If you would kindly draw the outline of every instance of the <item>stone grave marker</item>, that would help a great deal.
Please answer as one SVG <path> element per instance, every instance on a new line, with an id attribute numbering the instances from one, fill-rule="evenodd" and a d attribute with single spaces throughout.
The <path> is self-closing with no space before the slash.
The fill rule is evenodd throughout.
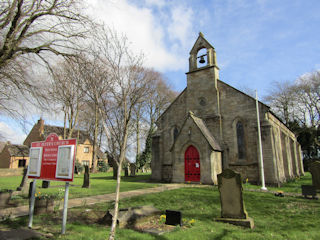
<path id="1" fill-rule="evenodd" d="M 130 163 L 130 176 L 134 177 L 136 174 L 136 167 L 135 163 Z"/>
<path id="2" fill-rule="evenodd" d="M 129 168 L 127 165 L 125 168 L 124 166 L 125 177 L 128 177 L 129 175 Z"/>
<path id="3" fill-rule="evenodd" d="M 312 175 L 312 185 L 315 186 L 316 189 L 320 190 L 320 161 L 316 161 L 311 164 L 310 163 L 309 170 Z"/>
<path id="4" fill-rule="evenodd" d="M 166 210 L 166 220 L 165 224 L 170 225 L 178 225 L 182 226 L 182 215 L 180 211 L 178 211 Z"/>
<path id="5" fill-rule="evenodd" d="M 85 167 L 84 180 L 82 187 L 83 188 L 89 188 L 90 184 L 89 168 L 89 166 L 83 166 Z"/>
<path id="6" fill-rule="evenodd" d="M 27 173 L 27 167 L 25 167 L 23 171 L 23 175 L 22 180 L 19 187 L 15 190 L 20 191 L 22 191 L 23 194 L 25 194 L 29 192 L 29 184 L 27 184 L 31 181 L 28 180 Z"/>
<path id="7" fill-rule="evenodd" d="M 310 197 L 311 195 L 312 199 L 317 199 L 316 194 L 317 196 L 316 187 L 312 185 L 301 185 L 302 192 L 302 196 L 303 194 L 304 198 L 308 198 L 309 195 Z"/>
<path id="8" fill-rule="evenodd" d="M 217 218 L 216 221 L 228 223 L 245 227 L 252 228 L 254 227 L 254 223 L 252 218 L 249 218 L 244 206 L 243 197 L 242 190 L 243 192 L 241 177 L 239 173 L 237 173 L 230 169 L 225 169 L 222 173 L 217 175 L 218 177 L 218 186 L 220 194 L 221 210 L 221 218 Z"/>
<path id="9" fill-rule="evenodd" d="M 42 188 L 49 188 L 50 184 L 50 181 L 43 180 L 42 183 Z"/>

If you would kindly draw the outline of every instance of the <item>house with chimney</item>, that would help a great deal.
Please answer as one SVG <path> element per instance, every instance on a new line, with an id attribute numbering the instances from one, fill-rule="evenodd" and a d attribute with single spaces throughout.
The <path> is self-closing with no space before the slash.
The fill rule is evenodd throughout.
<path id="1" fill-rule="evenodd" d="M 0 153 L 0 168 L 23 168 L 28 164 L 29 160 L 29 147 L 22 145 L 11 144 L 10 142 L 7 142 Z"/>
<path id="2" fill-rule="evenodd" d="M 58 135 L 59 139 L 63 139 L 64 133 L 64 128 L 59 126 L 46 125 L 43 119 L 40 118 L 30 131 L 22 145 L 15 145 L 8 142 L 0 153 L 0 168 L 16 168 L 23 167 L 28 165 L 29 157 L 29 150 L 32 142 L 45 141 L 47 137 L 50 133 L 55 133 Z M 81 130 L 75 129 L 71 137 L 77 139 L 76 154 L 76 161 L 83 165 L 92 166 L 93 152 L 93 142 L 88 133 Z M 106 160 L 104 155 L 99 148 L 97 152 L 97 157 L 98 161 L 104 161 Z"/>

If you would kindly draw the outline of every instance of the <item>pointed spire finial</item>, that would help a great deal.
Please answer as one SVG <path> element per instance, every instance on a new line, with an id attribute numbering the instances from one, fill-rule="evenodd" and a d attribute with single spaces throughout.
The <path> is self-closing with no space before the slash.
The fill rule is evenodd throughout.
<path id="1" fill-rule="evenodd" d="M 204 37 L 203 33 L 201 32 L 199 32 L 199 36 Z"/>

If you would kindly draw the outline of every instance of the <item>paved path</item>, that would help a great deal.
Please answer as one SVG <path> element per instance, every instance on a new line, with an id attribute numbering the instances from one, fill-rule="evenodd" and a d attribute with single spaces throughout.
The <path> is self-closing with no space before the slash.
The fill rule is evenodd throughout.
<path id="1" fill-rule="evenodd" d="M 86 197 L 81 198 L 69 199 L 68 204 L 68 208 L 78 207 L 85 205 L 90 205 L 98 203 L 113 201 L 115 198 L 115 192 L 110 194 L 98 195 L 94 196 Z M 163 192 L 163 191 L 176 189 L 186 186 L 183 184 L 163 184 L 162 186 L 151 188 L 134 190 L 120 193 L 120 199 L 132 197 L 142 195 L 153 193 Z M 29 208 L 28 204 L 23 206 L 15 207 L 3 209 L 0 209 L 0 220 L 6 217 L 14 218 L 22 216 L 25 216 L 29 214 Z M 63 209 L 62 203 L 59 209 Z"/>

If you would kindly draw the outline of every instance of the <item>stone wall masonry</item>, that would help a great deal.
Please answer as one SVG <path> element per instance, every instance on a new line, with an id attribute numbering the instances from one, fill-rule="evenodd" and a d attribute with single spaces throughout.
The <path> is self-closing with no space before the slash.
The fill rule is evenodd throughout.
<path id="1" fill-rule="evenodd" d="M 285 182 L 286 178 L 285 179 L 284 166 L 282 151 L 281 136 L 281 131 L 279 127 L 273 127 L 274 142 L 276 154 L 276 158 L 275 163 L 276 161 L 278 178 L 279 183 Z"/>
<path id="2" fill-rule="evenodd" d="M 162 176 L 161 178 L 162 163 L 160 159 L 160 137 L 158 136 L 152 138 L 152 159 L 151 163 L 152 173 L 151 178 L 155 181 L 161 181 Z"/>
<path id="3" fill-rule="evenodd" d="M 268 119 L 271 124 L 274 128 L 278 128 L 281 133 L 281 142 L 279 145 L 282 149 L 283 166 L 286 179 L 288 180 L 293 178 L 301 175 L 302 173 L 301 166 L 302 158 L 298 151 L 298 149 L 300 145 L 297 141 L 297 140 L 294 134 L 282 123 L 275 116 L 270 113 L 268 113 Z M 277 162 L 278 162 L 282 159 L 278 157 Z"/>
<path id="4" fill-rule="evenodd" d="M 268 184 L 273 184 L 277 183 L 277 173 L 275 159 L 274 154 L 275 156 L 275 151 L 272 145 L 272 126 L 268 125 L 267 126 L 263 126 L 261 130 L 261 135 L 263 135 L 262 141 L 263 149 L 263 155 L 264 169 L 265 183 Z"/>
<path id="5" fill-rule="evenodd" d="M 10 169 L 6 168 L 7 169 L 0 168 L 0 177 L 16 176 L 22 176 L 23 174 L 23 168 Z"/>

